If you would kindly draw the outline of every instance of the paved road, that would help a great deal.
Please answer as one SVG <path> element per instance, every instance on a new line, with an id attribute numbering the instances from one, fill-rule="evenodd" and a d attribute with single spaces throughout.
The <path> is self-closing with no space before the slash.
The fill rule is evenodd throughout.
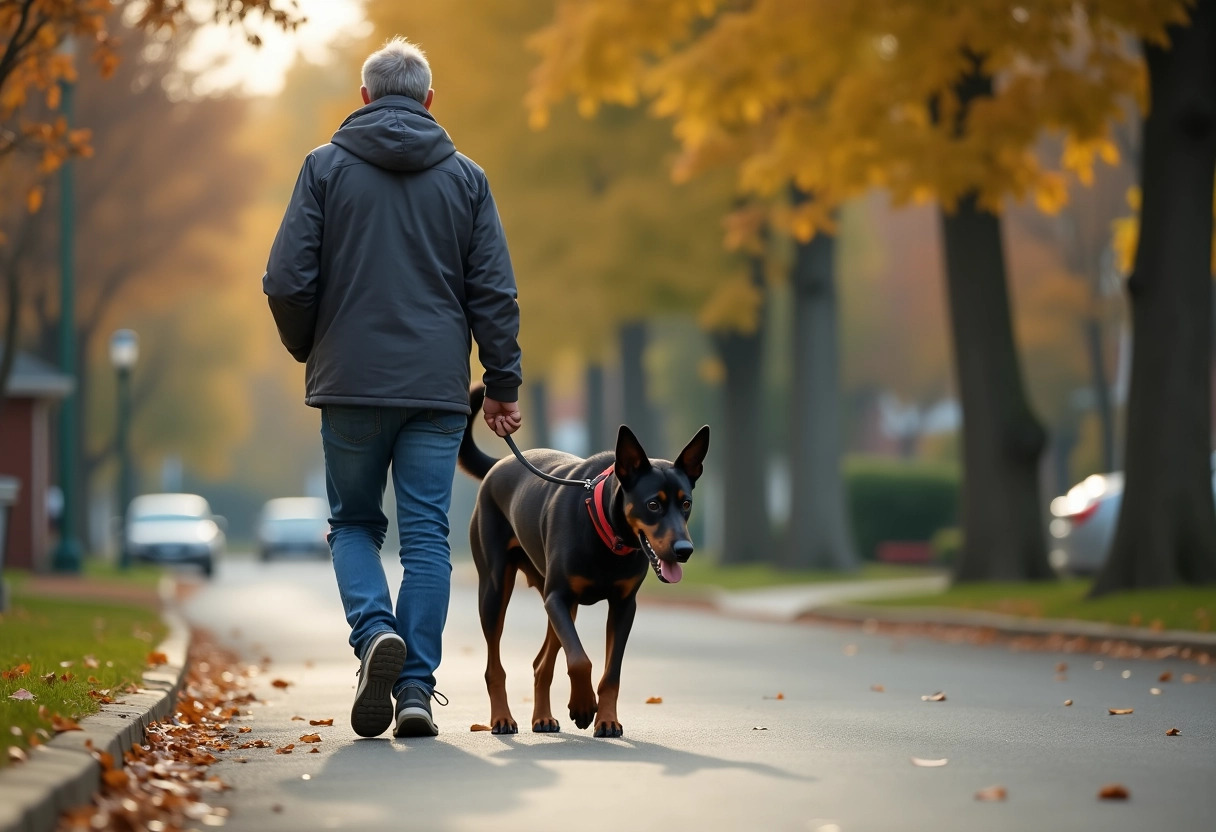
<path id="1" fill-rule="evenodd" d="M 357 739 L 347 722 L 356 664 L 345 643 L 346 629 L 328 564 L 230 562 L 188 603 L 185 613 L 255 659 L 267 654 L 274 661 L 255 691 L 266 701 L 253 708 L 253 734 L 277 745 L 298 741 L 307 724 L 290 717 L 335 718 L 316 754 L 275 755 L 272 749 L 246 751 L 247 765 L 224 760 L 215 771 L 235 788 L 214 801 L 233 811 L 227 828 L 242 830 L 580 830 L 799 830 L 803 832 L 896 832 L 900 830 L 1208 830 L 1216 814 L 1216 691 L 1211 670 L 1177 661 L 1109 661 L 1096 670 L 1093 657 L 1029 653 L 864 634 L 856 630 L 739 620 L 693 609 L 651 605 L 640 608 L 625 661 L 621 696 L 622 740 L 597 740 L 564 719 L 562 734 L 503 737 L 468 730 L 489 717 L 483 680 L 484 652 L 468 569 L 457 570 L 439 685 L 452 704 L 436 711 L 442 734 L 426 740 Z M 503 649 L 513 712 L 523 725 L 530 714 L 530 668 L 545 627 L 539 596 L 521 585 L 509 612 Z M 602 656 L 603 606 L 583 610 L 578 625 L 592 657 Z M 1128 803 L 1098 802 L 1097 791 L 1108 782 L 1124 783 L 1132 793 Z M 977 803 L 974 792 L 997 783 L 1009 791 L 1005 803 Z M 560 662 L 553 702 L 564 703 L 568 690 Z M 910 758 L 949 759 L 944 768 L 915 767 Z M 286 693 L 270 687 L 272 677 L 295 682 Z M 1182 672 L 1197 672 L 1206 682 L 1179 684 Z M 1108 716 L 1107 707 L 1134 707 L 1131 716 Z M 1058 661 L 1068 661 L 1067 681 L 1055 681 Z M 1173 669 L 1176 681 L 1159 685 L 1158 673 Z M 945 702 L 921 701 L 938 690 L 948 694 Z M 662 595 L 658 584 L 642 589 L 650 597 Z"/>

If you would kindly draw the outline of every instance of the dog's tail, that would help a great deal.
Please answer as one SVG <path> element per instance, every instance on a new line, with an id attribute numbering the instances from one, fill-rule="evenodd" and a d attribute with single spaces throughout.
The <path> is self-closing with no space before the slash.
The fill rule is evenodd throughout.
<path id="1" fill-rule="evenodd" d="M 484 452 L 476 445 L 473 434 L 473 427 L 484 402 L 485 390 L 482 384 L 474 384 L 469 393 L 470 414 L 458 453 L 458 461 L 461 469 L 471 476 L 479 480 L 484 479 L 489 470 L 498 460 Z"/>

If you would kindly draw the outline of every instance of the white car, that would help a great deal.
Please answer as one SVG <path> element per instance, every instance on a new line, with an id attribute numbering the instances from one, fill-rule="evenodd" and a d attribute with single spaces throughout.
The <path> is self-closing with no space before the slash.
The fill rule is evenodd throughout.
<path id="1" fill-rule="evenodd" d="M 213 514 L 207 501 L 199 495 L 183 493 L 143 494 L 131 501 L 125 520 L 124 544 L 131 560 L 169 564 L 186 563 L 198 565 L 209 578 L 213 574 L 215 561 L 225 548 L 224 518 Z"/>
<path id="2" fill-rule="evenodd" d="M 259 553 L 262 561 L 268 561 L 276 556 L 291 553 L 299 553 L 328 558 L 330 551 L 327 537 L 330 530 L 328 502 L 324 499 L 308 497 L 273 498 L 265 504 L 261 512 L 257 527 L 257 534 Z"/>
<path id="3" fill-rule="evenodd" d="M 1093 575 L 1103 567 L 1113 540 L 1120 508 L 1124 481 L 1123 472 L 1091 475 L 1051 503 L 1052 518 L 1049 529 L 1052 538 L 1050 556 L 1051 565 L 1060 573 Z M 1212 455 L 1214 500 L 1216 498 L 1216 453 Z"/>

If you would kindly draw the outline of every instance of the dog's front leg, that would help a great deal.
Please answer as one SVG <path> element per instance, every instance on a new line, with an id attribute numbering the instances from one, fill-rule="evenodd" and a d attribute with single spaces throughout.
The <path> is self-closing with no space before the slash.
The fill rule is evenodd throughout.
<path id="1" fill-rule="evenodd" d="M 545 606 L 550 622 L 566 654 L 568 671 L 571 683 L 571 696 L 569 704 L 569 711 L 572 721 L 581 729 L 587 728 L 594 719 L 596 711 L 596 696 L 591 684 L 591 662 L 577 635 L 574 623 L 577 607 L 577 603 L 572 596 L 560 591 L 553 591 L 546 595 Z"/>
<path id="2" fill-rule="evenodd" d="M 599 698 L 595 737 L 618 737 L 623 735 L 623 727 L 619 721 L 617 711 L 620 677 L 624 651 L 636 611 L 636 594 L 619 601 L 610 602 L 607 618 L 606 647 L 607 656 L 604 674 L 598 686 Z"/>

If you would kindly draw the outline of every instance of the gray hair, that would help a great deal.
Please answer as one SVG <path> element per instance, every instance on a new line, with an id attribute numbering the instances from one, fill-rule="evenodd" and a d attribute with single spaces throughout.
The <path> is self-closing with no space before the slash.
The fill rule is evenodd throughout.
<path id="1" fill-rule="evenodd" d="M 362 83 L 367 88 L 370 100 L 375 100 L 387 95 L 403 95 L 424 103 L 431 86 L 431 69 L 423 51 L 416 45 L 399 36 L 388 40 L 382 48 L 369 56 L 362 66 Z"/>

